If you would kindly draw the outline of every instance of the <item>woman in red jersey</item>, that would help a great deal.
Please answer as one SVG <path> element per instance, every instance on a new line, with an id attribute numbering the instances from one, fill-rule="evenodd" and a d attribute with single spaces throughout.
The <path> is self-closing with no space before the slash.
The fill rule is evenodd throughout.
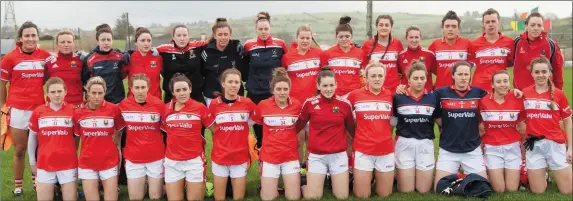
<path id="1" fill-rule="evenodd" d="M 55 77 L 51 77 L 45 84 L 48 96 L 50 101 L 46 104 L 38 107 L 32 113 L 29 126 L 30 128 L 30 141 L 37 141 L 40 147 L 32 146 L 29 147 L 30 154 L 30 165 L 35 166 L 36 147 L 38 149 L 37 182 L 37 200 L 54 200 L 54 186 L 57 182 L 61 185 L 63 200 L 77 200 L 77 194 L 76 182 L 77 178 L 77 165 L 76 144 L 73 133 L 74 131 L 72 120 L 75 105 L 68 104 L 64 101 L 67 94 L 65 83 L 61 78 Z"/>
<path id="2" fill-rule="evenodd" d="M 527 119 L 526 130 L 527 136 L 524 145 L 526 152 L 526 163 L 528 171 L 529 184 L 530 188 L 533 193 L 544 193 L 547 187 L 546 177 L 547 165 L 551 169 L 559 190 L 563 194 L 572 194 L 572 170 L 571 166 L 572 160 L 572 129 L 571 110 L 565 93 L 561 90 L 555 87 L 551 78 L 553 70 L 549 60 L 543 57 L 533 59 L 530 65 L 531 75 L 535 81 L 535 84 L 523 90 L 525 111 Z M 564 128 L 562 129 L 559 121 L 563 121 Z"/>
<path id="3" fill-rule="evenodd" d="M 400 74 L 403 74 L 399 71 L 398 64 L 398 54 L 403 51 L 403 46 L 400 40 L 397 38 L 392 37 L 391 33 L 393 25 L 393 18 L 389 15 L 379 15 L 376 20 L 377 34 L 372 39 L 365 41 L 362 47 L 365 56 L 364 61 L 375 60 L 383 64 L 387 72 L 384 84 L 384 88 L 388 89 L 393 92 L 400 83 Z M 366 66 L 369 62 L 363 62 L 362 65 Z"/>
<path id="4" fill-rule="evenodd" d="M 312 97 L 316 91 L 316 76 L 320 70 L 321 65 L 320 56 L 322 50 L 319 48 L 312 47 L 310 43 L 314 41 L 312 34 L 313 33 L 309 25 L 301 25 L 297 28 L 296 35 L 296 47 L 283 56 L 282 61 L 282 65 L 287 71 L 292 84 L 289 97 L 290 97 L 302 103 L 308 98 Z M 308 132 L 308 125 L 303 132 L 298 133 L 298 144 L 299 160 L 302 164 L 305 155 L 302 147 L 305 145 Z"/>
<path id="5" fill-rule="evenodd" d="M 307 149 L 309 153 L 307 161 L 307 184 L 302 190 L 303 194 L 306 199 L 321 199 L 323 192 L 323 188 L 326 174 L 329 173 L 332 181 L 332 191 L 336 198 L 341 199 L 347 199 L 349 192 L 348 182 L 349 183 L 347 144 L 347 133 L 354 136 L 354 121 L 350 103 L 344 98 L 335 94 L 337 89 L 337 86 L 334 72 L 327 67 L 323 67 L 317 78 L 318 95 L 307 99 L 304 104 L 297 122 L 297 131 L 301 131 L 308 122 L 309 124 L 309 136 Z"/>
<path id="6" fill-rule="evenodd" d="M 492 94 L 482 97 L 479 104 L 481 121 L 485 129 L 485 133 L 482 133 L 482 142 L 484 144 L 484 156 L 487 172 L 494 191 L 499 192 L 509 191 L 513 192 L 518 190 L 520 173 L 521 159 L 521 143 L 522 135 L 519 131 L 523 131 L 525 127 L 525 113 L 522 99 L 515 98 L 512 94 L 509 94 L 510 86 L 510 79 L 509 74 L 505 71 L 498 71 L 491 76 Z"/>
<path id="7" fill-rule="evenodd" d="M 149 80 L 149 86 L 148 90 L 151 95 L 161 99 L 160 78 L 160 74 L 163 69 L 163 60 L 161 56 L 152 54 L 152 36 L 150 32 L 147 28 L 141 27 L 137 27 L 135 35 L 135 44 L 138 50 L 134 51 L 130 50 L 126 53 L 130 55 L 130 63 L 125 70 L 128 77 L 132 77 L 133 75 L 142 73 L 146 75 Z M 128 94 L 128 96 L 133 95 L 130 87 Z"/>
<path id="8" fill-rule="evenodd" d="M 352 27 L 349 25 L 351 18 L 347 16 L 340 18 L 339 23 L 336 27 L 335 32 L 337 40 L 337 44 L 322 53 L 320 65 L 323 66 L 329 66 L 335 74 L 337 76 L 336 81 L 337 88 L 335 94 L 346 98 L 351 91 L 361 87 L 360 74 L 361 65 L 362 65 L 364 57 L 364 53 L 361 49 L 356 47 L 352 42 L 353 32 Z"/>
<path id="9" fill-rule="evenodd" d="M 185 189 L 187 200 L 199 200 L 203 199 L 205 191 L 206 172 L 206 160 L 204 151 L 205 141 L 201 134 L 202 126 L 208 127 L 213 124 L 210 114 L 205 105 L 192 99 L 190 95 L 192 88 L 191 82 L 185 74 L 177 73 L 170 79 L 169 86 L 173 99 L 166 105 L 165 114 L 162 118 L 162 128 L 167 134 L 167 146 L 165 154 L 165 178 L 168 200 L 183 200 Z"/>
<path id="10" fill-rule="evenodd" d="M 125 132 L 126 136 L 126 145 L 122 152 L 125 159 L 125 167 L 127 179 L 129 198 L 132 200 L 140 200 L 144 198 L 146 190 L 145 185 L 147 180 L 150 199 L 160 199 L 163 194 L 163 159 L 165 155 L 165 149 L 160 128 L 164 110 L 164 104 L 158 97 L 148 93 L 151 80 L 144 74 L 135 74 L 130 76 L 129 85 L 132 95 L 127 97 L 118 105 L 127 128 Z"/>
<path id="11" fill-rule="evenodd" d="M 46 63 L 45 68 L 46 78 L 58 77 L 67 81 L 65 82 L 66 88 L 66 94 L 65 99 L 66 103 L 71 104 L 77 108 L 83 103 L 83 85 L 81 79 L 81 73 L 83 64 L 78 54 L 74 52 L 74 33 L 68 30 L 57 32 L 56 37 L 56 41 L 58 53 L 48 61 Z"/>
<path id="12" fill-rule="evenodd" d="M 81 148 L 79 158 L 78 176 L 82 180 L 82 184 L 86 200 L 100 200 L 99 190 L 98 192 L 99 181 L 103 183 L 104 196 L 104 200 L 118 200 L 118 181 L 119 147 L 120 131 L 125 125 L 118 106 L 104 100 L 106 92 L 106 85 L 105 81 L 102 77 L 96 76 L 89 79 L 86 85 L 87 97 L 88 101 L 75 111 L 73 118 L 74 126 L 74 132 L 77 136 L 81 136 Z"/>
<path id="13" fill-rule="evenodd" d="M 280 174 L 283 174 L 283 181 L 285 189 L 285 197 L 290 200 L 296 200 L 300 199 L 300 165 L 298 160 L 296 124 L 301 107 L 301 103 L 296 99 L 289 98 L 291 83 L 286 71 L 282 68 L 276 68 L 271 81 L 272 98 L 261 101 L 258 105 L 252 119 L 258 124 L 262 124 L 265 137 L 264 142 L 265 146 L 260 150 L 260 159 L 262 162 L 260 166 L 261 184 L 261 200 L 273 200 L 278 196 L 277 189 Z"/>
<path id="14" fill-rule="evenodd" d="M 256 106 L 249 98 L 237 95 L 241 84 L 241 74 L 237 69 L 231 68 L 224 71 L 221 76 L 221 84 L 224 94 L 210 102 L 209 110 L 215 122 L 212 128 L 213 132 L 213 147 L 211 155 L 212 163 L 212 170 L 214 177 L 214 194 L 215 200 L 224 200 L 226 195 L 226 189 L 228 177 L 230 176 L 233 190 L 233 199 L 243 199 L 245 194 L 247 170 L 250 162 L 248 137 L 249 133 L 249 119 L 254 113 Z"/>
<path id="15" fill-rule="evenodd" d="M 394 166 L 395 162 L 394 149 L 392 135 L 392 129 L 390 125 L 390 119 L 392 115 L 392 96 L 393 92 L 383 87 L 386 78 L 387 68 L 376 60 L 372 60 L 365 68 L 365 75 L 367 83 L 367 87 L 352 91 L 348 96 L 348 100 L 352 106 L 356 121 L 356 132 L 353 143 L 354 153 L 353 189 L 356 197 L 363 198 L 368 198 L 371 193 L 372 171 L 375 170 L 376 190 L 377 194 L 384 197 L 389 196 L 392 192 L 394 176 Z"/>
<path id="16" fill-rule="evenodd" d="M 411 26 L 406 29 L 406 38 L 408 46 L 406 49 L 399 53 L 398 58 L 398 72 L 403 72 L 401 76 L 401 84 L 405 85 L 409 85 L 409 77 L 405 75 L 412 63 L 416 60 L 420 62 L 425 65 L 427 72 L 427 78 L 425 86 L 425 89 L 429 91 L 433 90 L 432 76 L 432 72 L 436 66 L 436 62 L 435 55 L 430 51 L 420 46 L 420 41 L 422 37 L 421 29 L 415 26 Z"/>
<path id="17" fill-rule="evenodd" d="M 45 61 L 50 57 L 50 53 L 38 47 L 39 35 L 38 27 L 34 23 L 27 21 L 18 29 L 18 37 L 19 41 L 16 44 L 16 48 L 4 56 L 1 62 L 0 79 L 0 107 L 5 105 L 9 108 L 6 113 L 8 127 L 12 137 L 14 146 L 13 158 L 12 160 L 15 188 L 13 192 L 16 196 L 22 196 L 22 180 L 25 167 L 25 158 L 28 136 L 28 126 L 32 110 L 38 106 L 44 104 L 44 92 L 42 87 L 44 80 L 44 69 Z M 8 93 L 6 89 L 7 83 L 10 83 Z"/>

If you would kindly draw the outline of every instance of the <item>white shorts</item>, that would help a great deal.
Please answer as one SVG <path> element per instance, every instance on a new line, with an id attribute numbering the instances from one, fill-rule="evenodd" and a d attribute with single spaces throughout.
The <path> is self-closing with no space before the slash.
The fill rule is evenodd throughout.
<path id="1" fill-rule="evenodd" d="M 440 148 L 438 158 L 437 165 L 436 169 L 448 172 L 454 174 L 458 173 L 460 165 L 463 169 L 465 174 L 475 173 L 476 174 L 485 171 L 486 169 L 482 152 L 481 147 L 477 147 L 477 148 L 470 152 L 464 153 L 453 153 Z"/>
<path id="2" fill-rule="evenodd" d="M 307 172 L 311 173 L 320 174 L 326 175 L 327 172 L 333 175 L 339 174 L 349 170 L 348 161 L 348 156 L 346 151 L 343 152 L 321 155 L 310 153 L 307 160 Z"/>
<path id="3" fill-rule="evenodd" d="M 10 122 L 9 126 L 18 129 L 25 130 L 29 129 L 29 124 L 31 115 L 33 111 L 31 110 L 22 110 L 15 108 L 11 108 L 10 111 Z"/>
<path id="4" fill-rule="evenodd" d="M 206 181 L 205 175 L 206 165 L 205 158 L 204 154 L 192 159 L 184 161 L 180 161 L 172 160 L 166 157 L 164 162 L 165 172 L 165 182 L 170 183 L 178 181 L 184 178 L 188 182 L 202 182 Z"/>
<path id="5" fill-rule="evenodd" d="M 520 142 L 514 142 L 514 143 L 503 145 L 491 145 L 485 144 L 484 148 L 485 152 L 484 155 L 487 169 L 503 169 L 520 170 L 522 162 L 521 151 L 521 146 Z"/>
<path id="6" fill-rule="evenodd" d="M 388 155 L 377 156 L 365 154 L 355 150 L 354 155 L 354 168 L 358 170 L 365 171 L 371 171 L 374 169 L 379 172 L 390 172 L 394 170 L 395 168 L 395 158 L 394 153 L 386 154 Z"/>
<path id="7" fill-rule="evenodd" d="M 152 162 L 146 163 L 133 163 L 128 160 L 127 159 L 125 165 L 126 175 L 128 179 L 134 179 L 141 178 L 147 176 L 158 179 L 160 179 L 164 177 L 164 164 L 163 166 L 164 159 L 160 159 L 160 160 Z"/>
<path id="8" fill-rule="evenodd" d="M 427 139 L 419 139 L 402 137 L 398 137 L 398 139 L 395 144 L 396 167 L 399 169 L 410 169 L 415 167 L 418 170 L 424 171 L 433 170 L 435 166 L 435 156 L 434 149 L 435 149 L 433 140 Z"/>
<path id="9" fill-rule="evenodd" d="M 78 168 L 78 174 L 80 179 L 93 179 L 106 180 L 112 177 L 117 176 L 118 176 L 119 171 L 118 170 L 118 166 L 116 166 L 106 170 L 98 171 L 87 169 Z"/>
<path id="10" fill-rule="evenodd" d="M 527 169 L 538 169 L 547 168 L 548 164 L 551 170 L 560 170 L 566 168 L 570 166 L 566 160 L 566 144 L 560 144 L 554 141 L 546 139 L 542 139 L 534 143 L 534 147 L 532 151 L 526 150 L 526 165 Z"/>
<path id="11" fill-rule="evenodd" d="M 260 176 L 270 178 L 279 178 L 280 175 L 287 175 L 297 173 L 301 172 L 300 171 L 300 164 L 298 160 L 294 161 L 286 162 L 279 164 L 274 164 L 268 163 L 263 161 L 261 164 L 260 171 Z"/>
<path id="12" fill-rule="evenodd" d="M 65 170 L 52 172 L 43 170 L 41 169 L 37 169 L 37 176 L 36 181 L 40 183 L 47 184 L 57 184 L 55 183 L 64 184 L 77 181 L 78 175 L 78 170 L 79 169 L 75 168 L 73 169 Z"/>
<path id="13" fill-rule="evenodd" d="M 242 164 L 238 165 L 219 165 L 212 161 L 212 167 L 211 167 L 213 175 L 220 177 L 224 177 L 239 178 L 244 177 L 248 174 L 247 173 L 248 166 L 246 162 Z"/>

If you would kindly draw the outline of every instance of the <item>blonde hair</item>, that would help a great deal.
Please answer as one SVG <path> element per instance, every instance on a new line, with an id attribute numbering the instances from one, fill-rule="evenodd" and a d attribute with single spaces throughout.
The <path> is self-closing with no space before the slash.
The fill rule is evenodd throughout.
<path id="1" fill-rule="evenodd" d="M 45 85 L 46 87 L 46 91 L 48 91 L 51 85 L 58 84 L 62 84 L 65 91 L 66 89 L 67 91 L 66 86 L 66 84 L 65 86 L 64 80 L 58 77 L 51 77 L 46 81 Z"/>
<path id="2" fill-rule="evenodd" d="M 386 76 L 386 69 L 379 61 L 375 60 L 370 60 L 370 61 L 366 67 L 365 66 L 364 73 L 365 77 L 369 76 L 368 75 L 368 71 L 370 68 L 379 67 L 383 69 L 384 76 Z"/>
<path id="3" fill-rule="evenodd" d="M 105 93 L 106 91 L 106 84 L 105 80 L 102 77 L 98 76 L 94 76 L 96 77 L 92 77 L 88 80 L 86 85 L 85 90 L 89 92 L 91 87 L 91 86 L 96 85 L 101 85 L 103 88 Z"/>
<path id="4" fill-rule="evenodd" d="M 130 80 L 129 87 L 132 87 L 134 82 L 134 81 L 138 80 L 142 80 L 146 82 L 148 87 L 149 85 L 150 80 L 149 79 L 146 75 L 147 74 L 139 73 L 137 74 L 133 74 L 135 75 L 131 76 Z"/>
<path id="5" fill-rule="evenodd" d="M 550 62 L 547 58 L 543 57 L 537 57 L 531 61 L 529 68 L 530 72 L 532 72 L 535 64 L 546 64 L 549 69 L 549 70 L 553 75 L 553 70 L 552 66 Z M 548 83 L 550 92 L 551 100 L 550 109 L 553 110 L 554 108 L 554 99 L 555 101 L 554 89 L 555 87 L 553 82 L 551 78 L 548 78 Z"/>
<path id="6" fill-rule="evenodd" d="M 318 48 L 320 48 L 320 46 L 313 36 L 313 33 L 311 28 L 309 24 L 303 24 L 299 26 L 296 31 L 296 37 L 298 40 L 298 37 L 301 31 L 306 31 L 311 32 L 311 38 L 313 42 L 316 46 Z"/>
<path id="7" fill-rule="evenodd" d="M 423 71 L 427 77 L 428 75 L 427 70 L 425 65 L 424 63 L 419 61 L 420 60 L 414 60 L 411 64 L 407 71 L 407 78 L 410 79 L 411 75 L 412 77 L 413 72 L 418 71 Z"/>
<path id="8" fill-rule="evenodd" d="M 73 39 L 72 38 L 72 42 L 74 39 L 74 35 L 72 31 L 68 30 L 62 30 L 58 32 L 57 31 L 56 38 L 56 43 L 60 42 L 58 40 L 59 36 L 64 35 L 71 35 Z"/>

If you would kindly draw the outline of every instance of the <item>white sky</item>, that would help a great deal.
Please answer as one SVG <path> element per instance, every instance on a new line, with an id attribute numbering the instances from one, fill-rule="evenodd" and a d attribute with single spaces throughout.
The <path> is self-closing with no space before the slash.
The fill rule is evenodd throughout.
<path id="1" fill-rule="evenodd" d="M 276 2 L 268 1 L 213 1 L 209 2 L 193 1 L 189 2 L 179 1 L 170 2 L 166 1 L 145 1 L 141 2 L 131 1 L 58 1 L 15 1 L 16 22 L 20 24 L 27 20 L 32 21 L 42 28 L 70 28 L 79 27 L 83 29 L 94 29 L 98 24 L 107 23 L 113 26 L 122 12 L 130 12 L 130 22 L 136 25 L 149 25 L 153 23 L 160 23 L 165 25 L 174 22 L 190 22 L 198 20 L 212 21 L 218 17 L 236 18 L 253 16 L 260 11 L 268 11 L 272 15 L 307 12 L 311 13 L 324 12 L 366 11 L 366 1 L 280 1 Z M 405 2 L 393 1 L 375 1 L 373 11 L 378 12 L 396 12 L 434 14 L 444 15 L 448 10 L 455 10 L 460 16 L 468 10 L 472 11 L 476 10 L 481 13 L 491 7 L 497 9 L 502 16 L 512 16 L 515 9 L 518 13 L 527 12 L 539 5 L 539 12 L 543 14 L 550 12 L 555 13 L 559 18 L 572 16 L 572 1 L 444 1 L 422 2 L 409 1 Z M 4 0 L 1 11 L 2 23 L 4 23 Z"/>

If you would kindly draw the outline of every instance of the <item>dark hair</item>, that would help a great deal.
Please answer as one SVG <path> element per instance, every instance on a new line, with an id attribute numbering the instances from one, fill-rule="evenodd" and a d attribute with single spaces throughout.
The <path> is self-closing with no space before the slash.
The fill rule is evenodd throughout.
<path id="1" fill-rule="evenodd" d="M 29 28 L 34 28 L 36 31 L 39 38 L 39 31 L 37 25 L 33 23 L 30 21 L 26 21 L 26 23 L 25 21 L 19 29 L 18 32 L 18 38 L 20 38 L 21 39 L 23 34 L 23 30 Z"/>
<path id="2" fill-rule="evenodd" d="M 96 28 L 96 40 L 99 40 L 99 36 L 104 33 L 108 33 L 112 35 L 113 38 L 113 35 L 111 27 L 107 24 L 103 23 L 105 24 L 98 25 Z"/>
<path id="3" fill-rule="evenodd" d="M 367 54 L 368 59 L 370 59 L 373 52 L 379 39 L 378 32 L 377 30 L 377 33 L 374 38 L 373 42 L 372 47 L 368 55 Z M 380 20 L 383 19 L 388 19 L 390 22 L 391 26 L 393 26 L 393 18 L 389 15 L 379 15 L 376 20 L 376 26 L 377 26 Z M 388 47 L 390 45 L 392 41 L 392 36 L 390 31 L 388 38 L 389 36 Z M 384 58 L 387 53 L 389 48 L 386 48 L 381 58 L 382 59 Z"/>
<path id="4" fill-rule="evenodd" d="M 235 68 L 229 68 L 225 70 L 221 73 L 220 80 L 220 82 L 223 83 L 229 75 L 234 74 L 239 76 L 240 79 L 242 76 L 240 71 Z M 216 97 L 220 96 L 223 94 L 220 92 L 214 91 L 213 94 Z M 221 86 L 222 91 L 224 91 L 224 90 Z"/>
<path id="5" fill-rule="evenodd" d="M 407 78 L 410 79 L 413 73 L 413 72 L 418 71 L 423 71 L 428 77 L 427 69 L 424 63 L 417 60 L 414 60 L 411 64 L 407 71 Z M 431 80 L 431 77 L 430 78 Z"/>
<path id="6" fill-rule="evenodd" d="M 271 17 L 269 13 L 264 11 L 262 11 L 257 14 L 257 19 L 260 17 L 265 17 L 269 22 L 270 24 Z"/>
<path id="7" fill-rule="evenodd" d="M 496 75 L 504 74 L 509 76 L 509 73 L 505 70 L 498 70 L 500 71 L 496 71 L 493 75 L 492 73 L 491 79 L 491 83 L 494 84 L 494 79 Z M 493 87 L 492 92 L 495 93 L 495 88 L 494 89 Z"/>
<path id="8" fill-rule="evenodd" d="M 485 19 L 483 18 L 487 15 L 491 15 L 496 14 L 497 16 L 498 22 L 500 19 L 500 15 L 498 11 L 492 8 L 489 8 L 489 9 L 485 11 L 482 15 L 482 23 L 483 23 Z"/>
<path id="9" fill-rule="evenodd" d="M 458 23 L 458 28 L 461 27 L 461 21 L 457 14 L 456 13 L 456 12 L 449 10 L 451 11 L 448 11 L 446 15 L 443 17 L 441 25 L 443 27 L 446 20 L 456 20 Z"/>
<path id="10" fill-rule="evenodd" d="M 421 29 L 419 27 L 415 26 L 411 26 L 407 28 L 405 34 L 406 37 L 408 37 L 410 31 L 419 31 L 421 36 Z"/>
<path id="11" fill-rule="evenodd" d="M 182 24 L 178 24 L 180 25 L 177 25 L 173 28 L 172 33 L 172 37 L 174 37 L 175 33 L 175 31 L 179 28 L 185 28 L 188 32 L 188 28 L 184 25 Z"/>
<path id="12" fill-rule="evenodd" d="M 232 29 L 228 23 L 226 18 L 217 18 L 215 23 L 212 28 L 212 33 L 214 37 L 216 30 L 220 28 L 225 28 L 226 26 L 229 30 L 231 34 L 232 33 Z"/>
<path id="13" fill-rule="evenodd" d="M 470 69 L 471 72 L 472 65 L 469 62 L 465 61 L 459 61 L 454 64 L 451 73 L 452 71 L 452 75 L 454 75 L 457 70 L 458 67 L 463 66 L 468 66 Z"/>
<path id="14" fill-rule="evenodd" d="M 529 68 L 530 72 L 532 72 L 535 64 L 546 64 L 548 67 L 550 72 L 553 74 L 553 70 L 552 66 L 550 62 L 547 58 L 543 57 L 537 57 L 531 61 Z M 554 89 L 555 87 L 551 77 L 548 79 L 548 83 L 550 92 L 551 99 L 552 101 L 550 107 L 553 111 L 554 107 L 554 99 L 555 101 Z M 530 15 L 537 14 L 539 13 L 534 13 Z"/>
<path id="15" fill-rule="evenodd" d="M 270 20 L 268 18 L 261 16 L 260 18 L 259 16 L 255 22 L 255 24 L 258 24 L 258 22 L 262 22 L 266 21 L 269 22 L 270 25 Z"/>
<path id="16" fill-rule="evenodd" d="M 343 31 L 347 31 L 353 34 L 353 31 L 351 25 L 349 24 L 351 20 L 351 17 L 347 16 L 340 17 L 338 25 L 336 27 L 335 32 L 336 36 L 339 32 Z"/>
<path id="17" fill-rule="evenodd" d="M 174 89 L 174 87 L 173 89 L 175 83 L 178 82 L 186 82 L 191 90 L 192 84 L 188 77 L 181 73 L 176 73 L 170 80 L 169 84 L 169 88 L 172 94 Z"/>
<path id="18" fill-rule="evenodd" d="M 317 76 L 317 83 L 320 85 L 322 78 L 329 77 L 335 78 L 335 75 L 333 71 L 331 71 L 330 67 L 326 66 L 322 67 L 318 75 Z M 316 95 L 320 94 L 320 89 L 317 89 Z"/>
<path id="19" fill-rule="evenodd" d="M 148 31 L 150 30 L 144 27 L 139 27 L 136 29 L 135 36 L 135 40 L 136 42 L 139 37 L 140 36 L 145 33 L 150 34 L 151 37 L 152 35 L 150 31 Z"/>
<path id="20" fill-rule="evenodd" d="M 270 82 L 271 90 L 272 91 L 278 82 L 286 82 L 290 87 L 291 85 L 291 81 L 285 68 L 281 67 L 278 67 L 273 70 L 271 84 Z"/>
<path id="21" fill-rule="evenodd" d="M 538 17 L 542 19 L 543 21 L 544 19 L 544 17 L 539 13 L 533 13 L 531 14 L 527 17 L 525 21 L 525 25 L 528 25 L 529 21 L 532 17 Z"/>

